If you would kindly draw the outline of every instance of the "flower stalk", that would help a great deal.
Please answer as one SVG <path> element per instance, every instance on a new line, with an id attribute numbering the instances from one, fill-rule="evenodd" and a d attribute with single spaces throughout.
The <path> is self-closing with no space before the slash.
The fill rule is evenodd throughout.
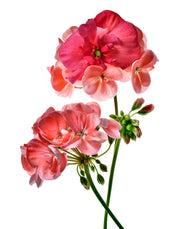
<path id="1" fill-rule="evenodd" d="M 108 187 L 107 197 L 106 202 L 106 204 L 109 208 L 111 194 L 112 190 L 113 179 L 114 175 L 115 167 L 117 158 L 120 145 L 121 139 L 116 139 L 115 142 L 114 153 L 112 161 L 110 173 Z M 118 115 L 118 103 L 117 94 L 114 98 L 115 115 Z M 109 212 L 105 211 L 104 218 L 104 229 L 107 229 L 107 225 L 108 213 Z"/>
<path id="2" fill-rule="evenodd" d="M 86 175 L 87 178 L 90 186 L 91 186 L 92 190 L 96 196 L 99 201 L 105 209 L 107 213 L 111 216 L 112 219 L 118 227 L 118 228 L 123 229 L 124 229 L 120 223 L 112 212 L 109 208 L 105 202 L 102 198 L 98 191 L 97 190 L 92 179 L 89 169 L 89 165 L 88 164 L 84 164 L 84 168 Z"/>

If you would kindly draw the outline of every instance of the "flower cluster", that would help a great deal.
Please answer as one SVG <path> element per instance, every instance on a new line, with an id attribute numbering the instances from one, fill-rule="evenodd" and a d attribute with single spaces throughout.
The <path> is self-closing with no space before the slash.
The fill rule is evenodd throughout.
<path id="1" fill-rule="evenodd" d="M 98 14 L 95 18 L 87 20 L 86 24 L 81 24 L 79 27 L 73 26 L 68 29 L 59 40 L 59 44 L 56 51 L 55 58 L 57 60 L 56 65 L 48 68 L 51 75 L 51 79 L 52 87 L 62 96 L 71 96 L 74 88 L 83 88 L 85 92 L 93 98 L 102 101 L 113 97 L 117 94 L 118 88 L 117 81 L 125 82 L 131 80 L 134 89 L 136 93 L 142 93 L 147 89 L 151 81 L 149 71 L 153 69 L 156 62 L 157 62 L 157 58 L 153 51 L 147 49 L 146 40 L 145 36 L 139 28 L 121 18 L 117 13 L 107 10 L 105 10 Z"/>
<path id="2" fill-rule="evenodd" d="M 137 137 L 140 138 L 142 134 L 142 132 L 139 126 L 139 120 L 135 119 L 132 119 L 132 116 L 137 115 L 135 114 L 142 115 L 146 115 L 154 110 L 154 105 L 152 104 L 147 105 L 142 108 L 141 108 L 144 102 L 144 99 L 142 98 L 138 98 L 133 104 L 133 105 L 129 113 L 125 115 L 123 111 L 120 111 L 120 117 L 119 115 L 115 115 L 113 114 L 109 116 L 121 124 L 121 127 L 120 134 L 126 144 L 129 144 L 130 140 L 130 139 L 135 141 Z M 131 114 L 131 113 L 135 111 L 136 111 L 135 113 Z"/>
<path id="3" fill-rule="evenodd" d="M 101 118 L 101 110 L 99 105 L 95 102 L 91 102 L 86 104 L 80 103 L 75 103 L 64 106 L 60 112 L 51 107 L 40 117 L 36 121 L 33 126 L 33 130 L 34 138 L 26 144 L 21 147 L 22 154 L 21 158 L 23 167 L 31 177 L 30 180 L 30 184 L 36 183 L 38 187 L 42 184 L 43 180 L 51 180 L 57 178 L 66 167 L 68 159 L 67 152 L 75 149 L 85 155 L 93 155 L 97 154 L 101 147 L 102 143 L 108 140 L 108 137 L 113 138 L 120 138 L 120 131 L 121 125 L 116 120 Z"/>

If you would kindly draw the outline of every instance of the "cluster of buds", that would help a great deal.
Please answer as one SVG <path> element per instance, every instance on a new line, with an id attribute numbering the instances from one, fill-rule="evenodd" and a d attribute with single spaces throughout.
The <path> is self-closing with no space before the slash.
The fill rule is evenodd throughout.
<path id="1" fill-rule="evenodd" d="M 141 108 L 144 102 L 144 100 L 143 98 L 139 98 L 134 102 L 132 107 L 129 113 L 125 115 L 123 111 L 120 111 L 120 116 L 115 115 L 113 114 L 109 116 L 114 119 L 120 123 L 121 124 L 121 128 L 120 132 L 121 136 L 127 145 L 130 141 L 130 139 L 135 141 L 138 138 L 136 137 L 140 138 L 142 134 L 142 132 L 139 126 L 139 120 L 131 118 L 136 114 L 143 115 L 145 115 L 151 112 L 154 108 L 153 104 L 151 104 L 147 105 L 142 108 Z M 135 113 L 131 114 L 133 111 L 137 111 Z"/>
<path id="2" fill-rule="evenodd" d="M 98 183 L 102 185 L 104 185 L 105 181 L 103 176 L 99 173 L 97 166 L 96 167 L 95 162 L 98 166 L 99 164 L 99 170 L 100 168 L 101 172 L 107 172 L 107 167 L 106 165 L 101 163 L 102 162 L 98 159 L 98 155 L 89 156 L 82 154 L 81 154 L 84 158 L 84 160 L 80 162 L 77 166 L 77 172 L 80 178 L 80 182 L 82 185 L 86 190 L 89 190 L 90 186 L 90 185 L 86 176 L 86 174 L 84 170 L 84 164 L 88 164 L 88 165 L 92 172 L 96 172 L 96 178 Z"/>

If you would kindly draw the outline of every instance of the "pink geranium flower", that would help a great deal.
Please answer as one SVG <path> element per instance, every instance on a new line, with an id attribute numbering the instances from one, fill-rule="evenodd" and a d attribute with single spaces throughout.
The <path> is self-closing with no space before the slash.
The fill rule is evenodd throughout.
<path id="1" fill-rule="evenodd" d="M 97 65 L 106 68 L 106 63 L 116 66 L 120 67 L 124 69 L 131 65 L 134 61 L 138 59 L 140 56 L 141 49 L 138 40 L 138 34 L 136 29 L 133 24 L 125 21 L 117 14 L 111 11 L 104 11 L 99 14 L 93 19 L 88 20 L 86 24 L 82 24 L 75 33 L 72 34 L 61 46 L 59 51 L 59 55 L 61 60 L 65 67 L 71 71 L 68 77 L 68 79 L 72 84 L 82 77 L 86 68 L 90 65 Z"/>
<path id="2" fill-rule="evenodd" d="M 150 50 L 146 50 L 140 59 L 134 62 L 132 66 L 132 84 L 134 89 L 136 93 L 141 93 L 145 91 L 149 86 L 151 82 L 151 77 L 150 79 L 149 71 L 153 69 L 155 64 L 158 60 L 155 54 Z"/>
<path id="3" fill-rule="evenodd" d="M 107 135 L 104 133 L 98 130 L 96 130 L 96 127 L 100 124 L 100 120 L 99 116 L 95 113 L 90 113 L 88 114 L 84 112 L 75 110 L 65 110 L 64 113 L 66 119 L 68 124 L 71 128 L 76 134 L 75 138 L 73 140 L 71 145 L 70 143 L 70 147 L 74 148 L 76 147 L 83 153 L 87 155 L 96 155 L 99 150 L 101 146 L 101 143 L 105 142 L 107 139 Z"/>
<path id="4" fill-rule="evenodd" d="M 60 150 L 54 147 L 48 145 L 44 143 L 37 139 L 32 139 L 29 143 L 22 146 L 21 147 L 22 154 L 21 159 L 23 168 L 26 170 L 31 177 L 30 180 L 30 184 L 36 183 L 39 188 L 43 182 L 43 180 L 50 180 L 55 179 L 60 176 L 60 175 L 65 168 L 67 163 L 67 158 L 65 153 L 61 153 Z"/>
<path id="5" fill-rule="evenodd" d="M 100 118 L 101 114 L 101 109 L 98 103 L 94 102 L 90 102 L 86 104 L 80 103 L 75 103 L 64 106 L 63 109 L 64 111 L 68 110 L 82 112 L 80 113 L 85 113 L 85 115 L 89 115 L 90 114 L 94 115 L 94 117 L 98 118 L 98 123 L 95 123 L 94 129 L 97 129 L 98 126 L 103 128 L 107 135 L 113 138 L 120 138 L 120 134 L 119 129 L 120 131 L 121 126 L 117 121 L 110 119 Z"/>
<path id="6" fill-rule="evenodd" d="M 105 71 L 102 66 L 92 65 L 90 66 L 85 70 L 83 79 L 82 80 L 83 90 L 93 98 L 102 101 L 104 101 L 115 96 L 117 94 L 118 88 L 116 81 L 126 81 L 127 79 L 125 71 L 118 67 L 116 67 L 108 64 L 107 63 Z"/>

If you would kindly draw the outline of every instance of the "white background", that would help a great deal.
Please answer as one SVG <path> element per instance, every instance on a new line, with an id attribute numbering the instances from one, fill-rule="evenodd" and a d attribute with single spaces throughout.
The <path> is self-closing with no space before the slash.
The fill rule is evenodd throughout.
<path id="1" fill-rule="evenodd" d="M 31 128 L 35 120 L 50 106 L 60 109 L 64 104 L 74 102 L 87 102 L 92 100 L 82 91 L 75 92 L 71 100 L 57 97 L 50 84 L 50 76 L 46 68 L 55 63 L 54 56 L 58 40 L 64 31 L 72 25 L 79 25 L 86 22 L 87 18 L 93 18 L 96 14 L 105 9 L 113 10 L 120 14 L 124 19 L 133 23 L 143 30 L 148 40 L 148 48 L 153 50 L 160 59 L 151 73 L 152 81 L 150 88 L 142 95 L 135 94 L 130 83 L 119 84 L 119 108 L 127 112 L 136 98 L 143 96 L 147 104 L 152 102 L 155 106 L 155 110 L 148 116 L 140 118 L 141 128 L 143 132 L 142 138 L 128 145 L 122 144 L 118 157 L 111 202 L 111 208 L 122 224 L 125 229 L 180 229 L 180 161 L 179 138 L 180 121 L 179 114 L 179 54 L 180 50 L 179 17 L 179 6 L 178 1 L 136 0 L 86 1 L 82 0 L 68 1 L 55 0 L 47 1 L 33 0 L 29 1 L 15 0 L 9 0 L 0 2 L 0 103 L 1 107 L 0 118 L 1 143 L 0 148 L 0 228 L 6 229 L 15 228 L 23 229 L 38 228 L 93 228 L 98 229 L 102 228 L 104 210 L 98 202 L 91 191 L 86 191 L 80 184 L 75 167 L 68 167 L 57 180 L 44 182 L 43 186 L 38 189 L 28 184 L 29 176 L 22 168 L 20 160 L 20 146 L 27 142 L 33 137 Z M 101 103 L 103 116 L 108 117 L 109 113 L 113 113 L 113 100 Z M 109 168 L 112 156 L 112 151 L 101 159 Z M 98 188 L 104 199 L 106 195 L 108 177 L 108 173 L 106 177 L 106 185 Z M 117 228 L 114 223 L 109 219 L 109 229 Z"/>

